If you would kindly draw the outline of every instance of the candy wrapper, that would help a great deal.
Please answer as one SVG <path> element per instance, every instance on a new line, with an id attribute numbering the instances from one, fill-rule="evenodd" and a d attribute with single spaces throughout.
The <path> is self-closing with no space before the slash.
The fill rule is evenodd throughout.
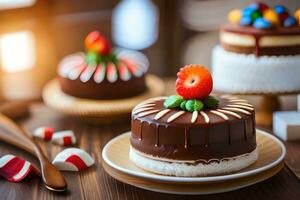
<path id="1" fill-rule="evenodd" d="M 40 176 L 40 172 L 29 162 L 19 157 L 9 154 L 5 155 L 0 158 L 0 176 L 11 182 L 19 182 L 32 177 L 36 177 Z"/>
<path id="2" fill-rule="evenodd" d="M 52 163 L 60 170 L 65 171 L 78 171 L 83 170 L 93 165 L 94 164 L 94 160 L 93 159 L 88 153 L 81 149 L 77 148 L 68 148 L 59 153 L 55 158 Z"/>
<path id="3" fill-rule="evenodd" d="M 51 140 L 54 132 L 54 129 L 50 127 L 40 127 L 36 129 L 35 129 L 33 133 L 34 136 L 37 137 L 41 138 L 45 140 Z"/>
<path id="4" fill-rule="evenodd" d="M 65 130 L 63 131 L 59 131 L 54 133 L 51 141 L 54 143 L 61 145 L 66 146 L 74 145 L 76 142 L 76 138 L 73 131 L 69 130 Z"/>

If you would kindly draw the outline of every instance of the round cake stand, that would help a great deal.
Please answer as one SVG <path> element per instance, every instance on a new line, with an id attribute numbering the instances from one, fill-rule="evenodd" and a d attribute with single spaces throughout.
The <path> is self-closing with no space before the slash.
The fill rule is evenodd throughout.
<path id="1" fill-rule="evenodd" d="M 258 96 L 261 98 L 260 100 L 255 107 L 255 115 L 257 124 L 264 126 L 272 126 L 273 117 L 273 113 L 280 110 L 281 106 L 280 105 L 279 96 L 284 95 L 292 95 L 299 94 L 300 92 L 300 91 L 286 92 L 267 93 L 261 92 L 252 92 L 246 93 L 248 92 L 242 93 L 235 93 L 218 91 L 215 93 L 222 94 L 236 95 L 243 96 Z"/>
<path id="2" fill-rule="evenodd" d="M 112 100 L 97 100 L 78 98 L 63 93 L 60 87 L 58 80 L 54 79 L 51 81 L 44 87 L 42 96 L 45 104 L 50 107 L 64 114 L 81 118 L 85 121 L 96 123 L 109 123 L 112 121 L 117 121 L 125 118 L 130 116 L 131 111 L 135 105 L 146 99 L 163 95 L 165 88 L 164 83 L 161 79 L 154 75 L 150 74 L 146 76 L 146 84 L 148 89 L 140 95 L 129 98 Z"/>

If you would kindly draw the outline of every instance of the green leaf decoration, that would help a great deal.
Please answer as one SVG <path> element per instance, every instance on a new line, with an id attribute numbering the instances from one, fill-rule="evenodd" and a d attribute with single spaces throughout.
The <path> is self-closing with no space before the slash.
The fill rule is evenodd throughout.
<path id="1" fill-rule="evenodd" d="M 116 54 L 115 53 L 111 53 L 109 57 L 109 58 L 112 62 L 116 64 L 117 62 L 118 64 L 119 60 Z"/>
<path id="2" fill-rule="evenodd" d="M 194 107 L 194 111 L 201 111 L 204 107 L 204 103 L 203 105 L 202 101 L 198 100 L 195 100 Z"/>
<path id="3" fill-rule="evenodd" d="M 188 101 L 185 100 L 181 102 L 180 107 L 182 110 L 186 110 L 186 102 Z"/>
<path id="4" fill-rule="evenodd" d="M 101 57 L 101 61 L 105 63 L 113 62 L 114 64 L 118 64 L 119 61 L 115 53 L 110 53 L 112 54 L 106 55 Z"/>
<path id="5" fill-rule="evenodd" d="M 218 107 L 219 103 L 219 102 L 215 97 L 211 96 L 207 97 L 207 98 L 203 100 L 203 102 L 206 108 L 215 109 Z"/>
<path id="6" fill-rule="evenodd" d="M 173 96 L 169 96 L 164 102 L 164 107 L 167 108 L 175 108 L 180 106 L 180 104 L 185 100 L 181 97 L 176 95 L 171 95 Z"/>
<path id="7" fill-rule="evenodd" d="M 215 97 L 211 96 L 210 96 L 203 100 L 194 99 L 186 100 L 181 97 L 182 96 L 175 95 L 171 95 L 173 96 L 169 96 L 164 102 L 164 107 L 167 108 L 177 108 L 177 109 L 189 111 L 189 112 L 200 111 L 205 108 L 210 109 L 215 109 L 218 107 L 219 103 L 219 102 Z"/>
<path id="8" fill-rule="evenodd" d="M 91 51 L 89 51 L 88 53 L 87 51 L 86 58 L 86 62 L 89 64 L 96 64 L 100 63 L 101 58 L 100 55 L 95 52 Z"/>
<path id="9" fill-rule="evenodd" d="M 190 111 L 188 112 L 198 111 L 202 110 L 204 108 L 204 104 L 199 100 L 188 100 L 185 105 L 186 110 Z"/>

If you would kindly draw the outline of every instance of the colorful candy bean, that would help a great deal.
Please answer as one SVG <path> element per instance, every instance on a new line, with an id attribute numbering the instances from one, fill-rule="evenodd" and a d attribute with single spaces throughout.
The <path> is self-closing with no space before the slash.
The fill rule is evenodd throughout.
<path id="1" fill-rule="evenodd" d="M 272 27 L 272 23 L 269 21 L 263 18 L 259 18 L 255 20 L 253 24 L 254 27 L 258 29 L 268 29 Z"/>
<path id="2" fill-rule="evenodd" d="M 262 13 L 270 7 L 264 3 L 259 2 L 258 4 L 257 2 L 259 9 L 259 11 Z"/>
<path id="3" fill-rule="evenodd" d="M 251 20 L 253 21 L 257 19 L 258 18 L 262 17 L 262 14 L 257 10 L 255 11 L 251 14 Z"/>
<path id="4" fill-rule="evenodd" d="M 283 24 L 285 20 L 289 17 L 289 14 L 286 12 L 282 12 L 284 13 L 281 13 L 277 16 L 279 16 L 279 21 L 280 19 L 281 24 Z"/>
<path id="5" fill-rule="evenodd" d="M 247 7 L 243 9 L 242 12 L 242 17 L 251 17 L 252 13 L 258 9 L 251 7 Z"/>
<path id="6" fill-rule="evenodd" d="M 287 8 L 281 5 L 275 5 L 274 8 L 273 8 L 276 13 L 279 14 L 286 12 L 288 12 Z"/>
<path id="7" fill-rule="evenodd" d="M 251 25 L 252 22 L 251 17 L 242 17 L 240 21 L 240 25 L 245 26 Z"/>
<path id="8" fill-rule="evenodd" d="M 239 23 L 242 16 L 242 11 L 238 9 L 230 11 L 228 15 L 228 19 L 230 23 L 237 24 Z"/>
<path id="9" fill-rule="evenodd" d="M 263 17 L 267 20 L 276 25 L 279 25 L 280 23 L 279 17 L 278 16 L 276 12 L 272 9 L 268 9 L 263 13 Z"/>
<path id="10" fill-rule="evenodd" d="M 298 21 L 298 25 L 300 26 L 300 9 L 298 9 L 295 13 L 294 15 L 297 21 Z"/>
<path id="11" fill-rule="evenodd" d="M 296 17 L 290 16 L 284 21 L 284 24 L 283 22 L 284 27 L 288 27 L 295 26 L 297 23 L 296 19 L 294 18 Z"/>

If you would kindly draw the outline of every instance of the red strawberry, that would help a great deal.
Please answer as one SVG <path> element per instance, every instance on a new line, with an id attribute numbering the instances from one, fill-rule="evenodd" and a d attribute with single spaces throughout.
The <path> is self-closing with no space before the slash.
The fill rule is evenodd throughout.
<path id="1" fill-rule="evenodd" d="M 89 33 L 85 39 L 85 45 L 87 49 L 103 55 L 106 55 L 110 53 L 111 48 L 109 43 L 107 39 L 97 31 L 92 31 L 94 32 Z"/>
<path id="2" fill-rule="evenodd" d="M 177 93 L 186 99 L 203 99 L 207 97 L 208 97 L 212 90 L 213 86 L 213 82 L 212 77 L 208 69 L 200 65 L 186 65 L 185 67 L 181 68 L 179 72 L 177 73 L 176 88 Z"/>

